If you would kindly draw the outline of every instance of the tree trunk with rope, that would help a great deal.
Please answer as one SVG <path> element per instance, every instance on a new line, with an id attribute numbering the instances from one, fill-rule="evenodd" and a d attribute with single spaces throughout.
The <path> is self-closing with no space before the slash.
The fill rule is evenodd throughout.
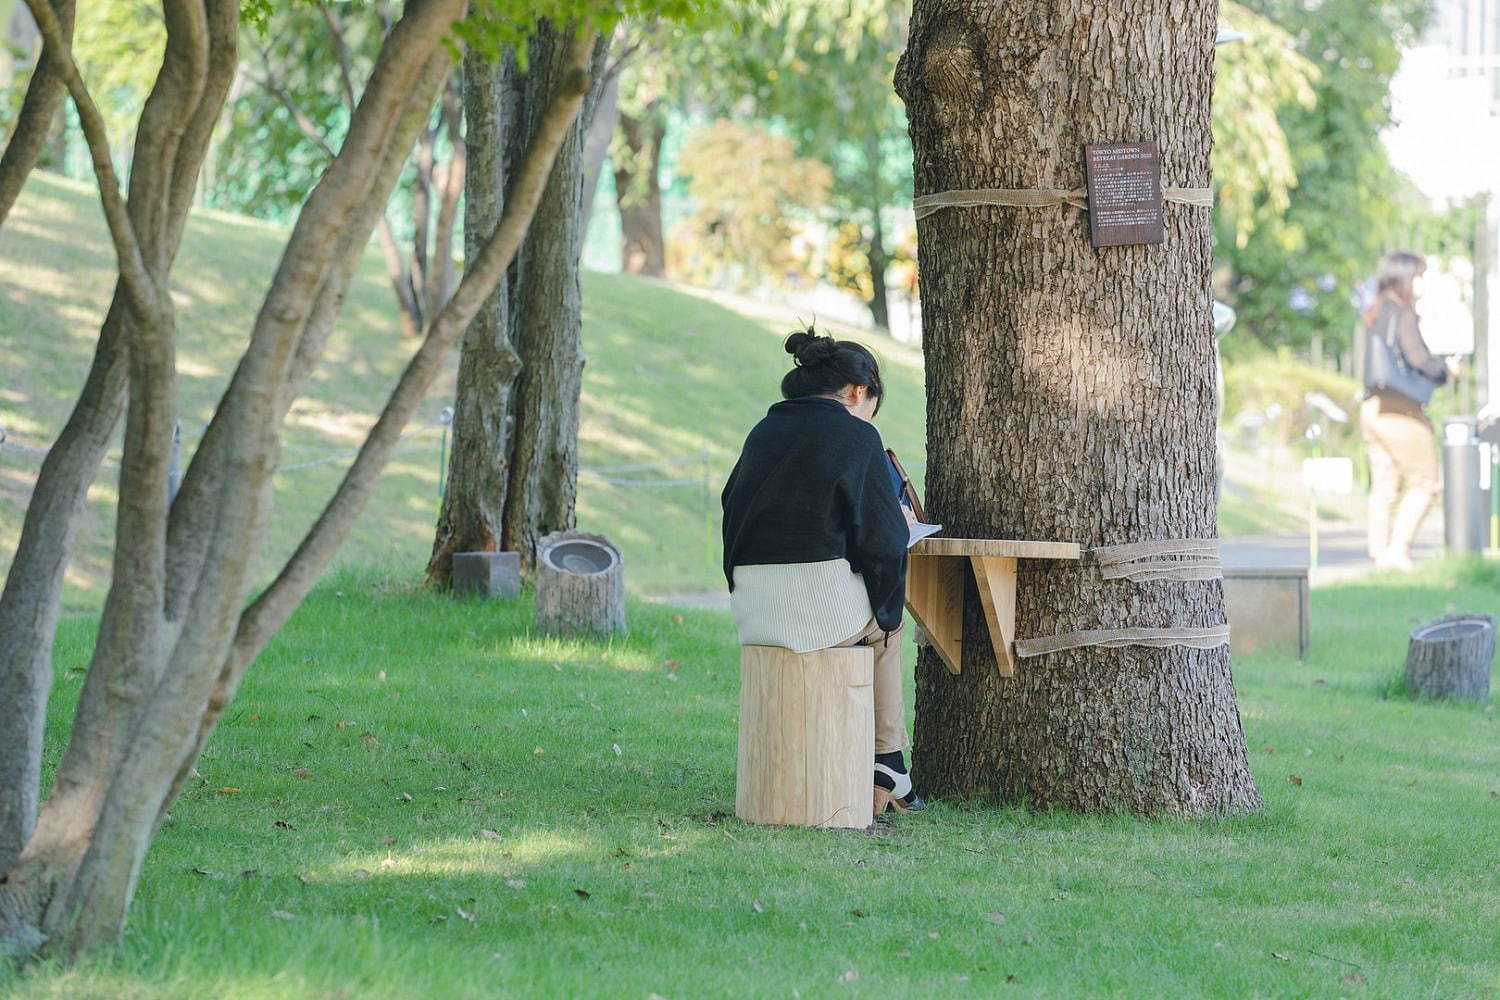
<path id="1" fill-rule="evenodd" d="M 1093 249 L 1085 215 L 1071 207 L 947 207 L 918 222 L 928 403 L 927 511 L 951 536 L 1074 541 L 1086 547 L 1215 536 L 1215 388 L 1210 303 L 1211 228 L 1207 208 L 1168 203 L 1165 244 Z M 1033 3 L 917 0 L 896 86 L 907 106 L 918 196 L 960 189 L 1081 189 L 1084 143 L 1154 140 L 1161 149 L 1163 184 L 1207 188 L 1216 4 L 1209 0 L 1169 5 L 1133 2 L 1103 6 L 1071 0 L 1044 10 Z M 1018 660 L 1014 678 L 998 675 L 972 576 L 965 586 L 962 673 L 953 675 L 926 649 L 917 666 L 915 769 L 919 788 L 934 796 L 978 795 L 1045 808 L 1196 815 L 1250 810 L 1262 802 L 1250 773 L 1227 648 L 1089 646 Z M 1115 628 L 1206 629 L 1226 622 L 1220 580 L 1106 581 L 1094 559 L 1080 562 L 1022 561 L 1014 626 L 1020 639 Z"/>

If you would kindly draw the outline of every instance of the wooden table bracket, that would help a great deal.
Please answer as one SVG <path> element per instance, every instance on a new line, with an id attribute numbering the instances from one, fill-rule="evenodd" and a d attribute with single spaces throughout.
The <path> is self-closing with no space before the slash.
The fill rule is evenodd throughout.
<path id="1" fill-rule="evenodd" d="M 1015 675 L 1014 653 L 1017 564 L 1019 559 L 1081 559 L 1081 549 L 1076 543 L 930 537 L 918 542 L 909 552 L 906 606 L 926 633 L 945 666 L 954 676 L 961 672 L 963 633 L 963 587 L 966 564 L 974 574 L 999 674 L 1007 678 Z"/>

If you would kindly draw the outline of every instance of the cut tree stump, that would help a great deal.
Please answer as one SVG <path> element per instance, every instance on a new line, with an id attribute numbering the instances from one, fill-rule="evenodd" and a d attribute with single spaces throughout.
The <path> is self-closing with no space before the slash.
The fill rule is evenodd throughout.
<path id="1" fill-rule="evenodd" d="M 873 651 L 866 647 L 833 648 L 798 654 L 782 647 L 742 645 L 742 678 L 740 698 L 736 815 L 747 823 L 864 829 L 873 823 L 873 764 L 874 746 Z"/>
<path id="2" fill-rule="evenodd" d="M 626 627 L 621 553 L 605 536 L 577 531 L 563 531 L 546 535 L 538 544 L 536 562 L 536 627 L 539 632 L 549 634 L 610 633 L 623 632 Z"/>
<path id="3" fill-rule="evenodd" d="M 1405 687 L 1410 697 L 1418 698 L 1488 699 L 1490 676 L 1496 641 L 1494 618 L 1480 614 L 1458 614 L 1421 625 L 1412 631 L 1405 666 Z"/>

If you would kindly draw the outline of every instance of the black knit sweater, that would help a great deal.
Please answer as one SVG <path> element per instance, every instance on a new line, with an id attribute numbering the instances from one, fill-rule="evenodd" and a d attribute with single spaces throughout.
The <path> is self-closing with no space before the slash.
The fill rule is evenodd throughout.
<path id="1" fill-rule="evenodd" d="M 892 484 L 892 472 L 877 429 L 849 413 L 839 401 L 824 397 L 805 397 L 776 403 L 751 431 L 722 494 L 725 575 L 732 591 L 735 566 L 807 563 L 843 558 L 861 575 L 879 626 L 889 632 L 900 627 L 904 596 L 908 529 Z"/>

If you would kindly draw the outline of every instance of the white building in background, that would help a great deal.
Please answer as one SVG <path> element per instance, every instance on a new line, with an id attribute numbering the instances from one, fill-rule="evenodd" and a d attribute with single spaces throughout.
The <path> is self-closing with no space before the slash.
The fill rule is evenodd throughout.
<path id="1" fill-rule="evenodd" d="M 1474 354 L 1474 362 L 1489 370 L 1473 372 L 1494 396 L 1500 396 L 1500 313 L 1500 270 L 1496 253 L 1500 195 L 1500 0 L 1436 0 L 1434 22 L 1418 43 L 1403 54 L 1402 64 L 1390 87 L 1394 124 L 1383 137 L 1393 163 L 1437 204 L 1451 204 L 1489 196 L 1488 239 L 1477 260 L 1481 273 L 1468 273 L 1467 267 L 1454 267 L 1428 281 L 1428 301 L 1424 310 L 1424 332 L 1440 352 Z"/>

